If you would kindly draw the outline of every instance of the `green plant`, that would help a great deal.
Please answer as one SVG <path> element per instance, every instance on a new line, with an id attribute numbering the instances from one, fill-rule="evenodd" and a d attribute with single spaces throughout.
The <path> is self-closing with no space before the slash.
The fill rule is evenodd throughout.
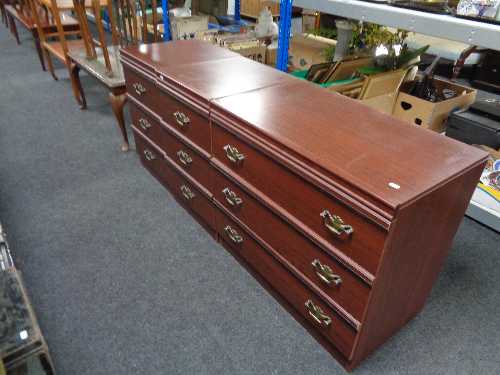
<path id="1" fill-rule="evenodd" d="M 376 24 L 359 22 L 354 26 L 353 35 L 350 46 L 351 50 L 372 50 L 381 45 L 385 46 L 389 49 L 393 46 L 399 44 L 403 45 L 408 35 L 408 31 L 399 29 L 394 33 L 384 26 Z"/>
<path id="2" fill-rule="evenodd" d="M 330 62 L 333 61 L 335 53 L 335 47 L 336 46 L 332 45 L 326 48 L 322 51 L 322 55 L 325 59 L 325 60 Z"/>
<path id="3" fill-rule="evenodd" d="M 425 53 L 430 46 L 426 46 L 415 50 L 410 50 L 405 42 L 409 34 L 407 30 L 398 29 L 394 32 L 390 31 L 387 27 L 377 24 L 362 22 L 357 22 L 354 27 L 351 41 L 349 47 L 349 53 L 354 54 L 361 51 L 375 54 L 376 47 L 385 46 L 389 54 L 376 57 L 376 64 L 387 70 L 395 70 L 406 66 L 413 60 Z M 313 30 L 312 34 L 332 39 L 336 39 L 337 33 L 336 29 L 323 28 Z M 329 46 L 323 50 L 323 55 L 327 61 L 332 61 L 335 53 L 335 46 Z M 399 53 L 397 53 L 395 46 L 400 46 Z"/>
<path id="4" fill-rule="evenodd" d="M 312 30 L 311 34 L 318 36 L 324 37 L 330 39 L 336 39 L 337 35 L 337 30 L 332 28 L 319 28 Z"/>

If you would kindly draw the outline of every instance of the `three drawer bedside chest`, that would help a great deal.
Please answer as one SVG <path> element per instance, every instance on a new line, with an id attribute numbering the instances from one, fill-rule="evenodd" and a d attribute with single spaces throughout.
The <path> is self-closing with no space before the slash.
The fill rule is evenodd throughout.
<path id="1" fill-rule="evenodd" d="M 421 311 L 443 264 L 487 157 L 484 152 L 423 129 L 405 124 L 344 97 L 212 45 L 194 40 L 134 47 L 122 50 L 122 55 L 137 151 L 145 168 L 290 312 L 347 370 L 351 370 Z"/>

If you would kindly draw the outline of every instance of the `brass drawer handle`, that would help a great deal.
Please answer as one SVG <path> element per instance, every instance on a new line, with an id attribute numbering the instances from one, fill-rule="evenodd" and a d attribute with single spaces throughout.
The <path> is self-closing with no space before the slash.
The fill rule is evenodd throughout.
<path id="1" fill-rule="evenodd" d="M 180 162 L 181 163 L 185 166 L 189 166 L 193 161 L 189 154 L 186 152 L 182 150 L 179 150 L 177 153 L 178 158 Z"/>
<path id="2" fill-rule="evenodd" d="M 227 187 L 221 191 L 224 193 L 225 198 L 228 203 L 229 204 L 234 207 L 237 207 L 243 203 L 242 199 L 238 197 L 234 191 L 232 191 Z"/>
<path id="3" fill-rule="evenodd" d="M 173 115 L 178 125 L 182 128 L 186 126 L 190 123 L 190 120 L 188 116 L 182 112 L 178 111 L 177 111 L 173 113 Z"/>
<path id="4" fill-rule="evenodd" d="M 143 152 L 146 160 L 148 161 L 152 161 L 152 160 L 156 159 L 156 158 L 155 154 L 151 151 L 147 149 L 146 148 Z"/>
<path id="5" fill-rule="evenodd" d="M 325 227 L 331 232 L 336 235 L 339 236 L 343 234 L 350 235 L 354 232 L 353 227 L 344 223 L 343 219 L 339 216 L 335 215 L 332 215 L 329 211 L 325 209 L 320 215 L 323 219 Z"/>
<path id="6" fill-rule="evenodd" d="M 146 88 L 140 83 L 135 83 L 132 85 L 137 95 L 140 96 L 145 93 L 146 93 Z"/>
<path id="7" fill-rule="evenodd" d="M 187 200 L 192 200 L 194 197 L 195 199 L 195 194 L 192 192 L 190 188 L 185 185 L 182 185 L 180 188 L 182 194 L 186 199 Z"/>
<path id="8" fill-rule="evenodd" d="M 339 286 L 342 282 L 342 278 L 334 273 L 332 269 L 327 265 L 323 264 L 317 259 L 316 259 L 311 263 L 317 275 L 325 284 L 330 285 Z"/>
<path id="9" fill-rule="evenodd" d="M 139 121 L 139 125 L 142 129 L 146 131 L 147 130 L 151 127 L 151 123 L 147 120 L 144 118 L 140 118 Z"/>
<path id="10" fill-rule="evenodd" d="M 228 224 L 224 229 L 224 230 L 227 235 L 234 243 L 239 244 L 243 242 L 243 238 L 242 236 L 238 234 L 239 233 L 230 226 Z"/>
<path id="11" fill-rule="evenodd" d="M 223 147 L 226 153 L 227 158 L 233 163 L 237 164 L 241 164 L 245 157 L 242 153 L 239 152 L 237 148 L 228 144 Z"/>
<path id="12" fill-rule="evenodd" d="M 332 323 L 332 319 L 327 315 L 324 312 L 320 307 L 315 304 L 314 304 L 312 300 L 305 301 L 305 305 L 307 309 L 310 316 L 319 324 L 325 327 L 329 327 Z"/>

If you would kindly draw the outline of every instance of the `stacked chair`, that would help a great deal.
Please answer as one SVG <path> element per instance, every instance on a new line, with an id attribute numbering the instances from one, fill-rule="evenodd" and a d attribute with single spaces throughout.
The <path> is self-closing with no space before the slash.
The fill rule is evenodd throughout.
<path id="1" fill-rule="evenodd" d="M 53 58 L 59 61 L 67 68 L 71 81 L 74 97 L 82 109 L 87 109 L 87 103 L 79 75 L 80 70 L 84 70 L 91 76 L 95 78 L 109 90 L 109 99 L 123 138 L 121 149 L 127 152 L 129 145 L 125 125 L 123 109 L 126 101 L 125 79 L 119 58 L 119 48 L 127 45 L 160 41 L 161 37 L 158 28 L 161 17 L 158 13 L 157 0 L 153 0 L 149 7 L 145 0 L 16 0 L 19 5 L 15 7 L 16 11 L 28 15 L 36 37 L 35 41 L 42 65 L 45 70 L 44 60 L 54 80 L 58 79 L 55 72 Z M 9 14 L 10 5 L 4 5 L 7 21 L 13 27 Z M 107 13 L 106 22 L 102 18 L 103 13 Z M 89 15 L 95 21 L 89 24 Z M 69 12 L 73 14 L 75 18 L 68 16 Z M 0 0 L 2 2 L 13 0 Z"/>
<path id="2" fill-rule="evenodd" d="M 157 12 L 157 1 L 153 0 L 150 8 L 147 7 L 146 0 L 106 0 L 105 8 L 109 19 L 105 27 L 111 32 L 106 32 L 100 12 L 102 5 L 98 0 L 92 0 L 92 10 L 95 20 L 97 32 L 97 40 L 93 37 L 86 12 L 85 0 L 73 0 L 75 10 L 81 29 L 84 48 L 74 49 L 68 52 L 71 68 L 72 79 L 79 91 L 80 104 L 82 109 L 86 109 L 86 100 L 78 72 L 82 69 L 95 78 L 109 90 L 109 99 L 123 138 L 122 151 L 127 151 L 129 147 L 128 139 L 125 126 L 123 109 L 126 101 L 126 90 L 124 74 L 119 58 L 119 47 L 141 43 L 156 42 L 160 40 L 160 35 L 158 31 L 159 16 Z"/>
<path id="3" fill-rule="evenodd" d="M 78 49 L 83 47 L 83 42 L 81 38 L 81 32 L 80 28 L 73 30 L 68 30 L 63 27 L 63 14 L 73 11 L 73 5 L 71 0 L 31 0 L 34 17 L 40 39 L 41 48 L 44 56 L 47 61 L 48 68 L 54 79 L 58 79 L 55 73 L 52 57 L 54 57 L 65 65 L 69 73 L 71 72 L 70 63 L 68 56 L 68 52 L 73 49 Z M 53 18 L 55 25 L 55 30 L 47 30 L 41 26 L 43 20 L 39 12 L 34 11 L 39 8 L 46 9 L 49 17 Z M 79 92 L 72 79 L 72 86 L 74 95 L 77 101 L 82 102 L 79 96 Z"/>
<path id="4" fill-rule="evenodd" d="M 0 0 L 0 10 L 2 10 L 2 18 L 9 27 L 18 44 L 20 44 L 20 40 L 16 23 L 28 30 L 32 36 L 40 61 L 43 70 L 45 70 L 44 58 L 43 57 L 38 29 L 36 23 L 37 18 L 40 22 L 40 26 L 46 34 L 50 34 L 56 32 L 56 26 L 55 19 L 49 15 L 47 9 L 38 4 L 33 4 L 33 0 L 18 0 L 12 1 Z M 68 32 L 76 32 L 79 28 L 78 22 L 74 18 L 67 14 L 61 14 L 61 20 L 62 28 Z"/>

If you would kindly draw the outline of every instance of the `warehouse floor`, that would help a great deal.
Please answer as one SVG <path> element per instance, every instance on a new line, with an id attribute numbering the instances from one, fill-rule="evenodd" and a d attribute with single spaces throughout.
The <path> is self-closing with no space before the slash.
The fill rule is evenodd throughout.
<path id="1" fill-rule="evenodd" d="M 92 78 L 82 77 L 90 109 L 81 112 L 74 101 L 66 70 L 58 69 L 60 80 L 55 83 L 49 74 L 41 71 L 32 42 L 26 34 L 22 34 L 22 45 L 18 46 L 4 27 L 0 24 L 0 219 L 6 228 L 15 262 L 23 274 L 43 331 L 53 355 L 58 373 L 63 375 L 130 374 L 344 374 L 343 369 L 198 225 L 141 166 L 134 152 L 119 152 L 120 138 L 104 89 Z M 355 374 L 500 374 L 500 235 L 466 218 L 455 239 L 450 256 L 423 312 L 359 367 Z"/>

